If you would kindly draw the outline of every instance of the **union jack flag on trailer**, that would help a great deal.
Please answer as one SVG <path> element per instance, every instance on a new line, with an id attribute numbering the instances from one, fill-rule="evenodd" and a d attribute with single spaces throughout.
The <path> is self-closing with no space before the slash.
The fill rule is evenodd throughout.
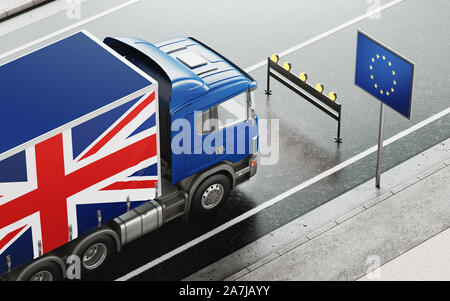
<path id="1" fill-rule="evenodd" d="M 71 240 L 104 224 L 149 200 L 154 199 L 157 194 L 156 183 L 158 183 L 157 125 L 156 120 L 157 102 L 155 85 L 130 65 L 110 52 L 101 44 L 82 32 L 55 44 L 61 49 L 69 50 L 74 38 L 85 43 L 85 50 L 93 57 L 87 58 L 85 52 L 74 57 L 84 62 L 73 72 L 81 72 L 83 67 L 94 76 L 104 76 L 95 80 L 97 87 L 105 87 L 105 91 L 86 86 L 93 83 L 79 78 L 72 78 L 72 84 L 60 81 L 59 95 L 46 94 L 46 87 L 32 87 L 39 92 L 33 101 L 41 104 L 40 116 L 31 116 L 34 112 L 26 112 L 32 121 L 40 120 L 39 124 L 18 125 L 13 113 L 17 110 L 14 103 L 9 105 L 12 115 L 0 123 L 0 133 L 5 141 L 0 155 L 0 275 L 59 247 Z M 35 63 L 45 58 L 49 51 L 56 50 L 54 48 L 41 50 L 21 59 L 21 63 Z M 0 67 L 0 78 L 15 77 L 13 62 Z M 23 103 L 29 101 L 26 90 L 24 94 L 15 99 Z M 65 101 L 63 106 L 56 106 L 58 110 L 49 110 L 57 101 Z M 78 89 L 83 89 L 85 98 L 81 99 Z M 113 98 L 109 89 L 119 91 Z M 123 85 L 122 89 L 116 89 L 111 85 Z M 67 56 L 60 61 L 66 63 L 67 68 Z M 99 61 L 100 54 L 95 52 L 102 52 L 101 57 L 104 61 Z M 6 156 L 12 148 L 13 154 Z M 90 102 L 97 102 L 94 108 Z M 68 95 L 76 88 L 76 93 Z M 26 124 L 28 119 L 20 119 Z M 109 72 L 103 71 L 106 66 Z M 13 128 L 15 124 L 20 128 Z"/>

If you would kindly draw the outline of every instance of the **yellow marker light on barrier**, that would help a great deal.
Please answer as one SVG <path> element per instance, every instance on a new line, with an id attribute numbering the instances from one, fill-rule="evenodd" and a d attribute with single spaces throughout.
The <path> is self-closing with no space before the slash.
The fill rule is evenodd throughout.
<path id="1" fill-rule="evenodd" d="M 300 76 L 298 77 L 302 80 L 300 81 L 306 82 L 308 78 L 308 77 L 306 73 L 302 73 L 298 75 Z"/>
<path id="2" fill-rule="evenodd" d="M 274 62 L 277 63 L 279 62 L 279 56 L 277 54 L 273 54 L 270 59 Z"/>
<path id="3" fill-rule="evenodd" d="M 286 71 L 290 71 L 291 69 L 291 64 L 287 62 L 286 61 L 283 65 L 283 67 Z"/>
<path id="4" fill-rule="evenodd" d="M 337 98 L 337 94 L 334 92 L 330 92 L 328 96 L 330 100 L 334 102 L 334 100 L 335 102 Z"/>
<path id="5" fill-rule="evenodd" d="M 316 85 L 316 90 L 321 93 L 324 91 L 324 85 L 320 83 L 319 83 L 317 84 Z"/>

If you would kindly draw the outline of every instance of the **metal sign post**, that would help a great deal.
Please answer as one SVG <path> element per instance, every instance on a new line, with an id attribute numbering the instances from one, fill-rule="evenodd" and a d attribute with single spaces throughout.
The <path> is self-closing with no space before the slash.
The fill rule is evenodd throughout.
<path id="1" fill-rule="evenodd" d="M 380 188 L 381 175 L 382 169 L 382 154 L 383 150 L 384 132 L 384 110 L 385 112 L 384 104 L 385 103 L 381 102 L 380 113 L 379 127 L 378 148 L 377 158 L 376 175 L 376 188 Z"/>

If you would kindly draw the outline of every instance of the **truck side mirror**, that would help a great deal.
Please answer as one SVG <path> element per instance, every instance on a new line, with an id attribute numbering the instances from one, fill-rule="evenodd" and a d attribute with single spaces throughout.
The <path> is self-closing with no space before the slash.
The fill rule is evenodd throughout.
<path id="1" fill-rule="evenodd" d="M 247 93 L 247 97 L 248 113 L 248 119 L 253 120 L 256 118 L 255 107 L 254 109 L 253 98 L 254 94 L 252 92 L 248 91 Z"/>

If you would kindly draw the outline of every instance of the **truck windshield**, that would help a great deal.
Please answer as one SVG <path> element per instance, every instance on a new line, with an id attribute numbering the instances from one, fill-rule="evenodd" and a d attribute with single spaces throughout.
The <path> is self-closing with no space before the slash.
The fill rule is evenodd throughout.
<path id="1" fill-rule="evenodd" d="M 239 123 L 248 119 L 248 105 L 246 92 L 239 95 L 222 103 L 217 106 L 217 115 L 219 130 L 229 126 Z"/>
<path id="2" fill-rule="evenodd" d="M 244 121 L 254 119 L 255 117 L 252 98 L 252 93 L 246 92 L 229 99 L 222 103 L 197 114 L 195 124 L 196 132 L 199 134 L 204 134 L 209 133 L 226 128 Z"/>

